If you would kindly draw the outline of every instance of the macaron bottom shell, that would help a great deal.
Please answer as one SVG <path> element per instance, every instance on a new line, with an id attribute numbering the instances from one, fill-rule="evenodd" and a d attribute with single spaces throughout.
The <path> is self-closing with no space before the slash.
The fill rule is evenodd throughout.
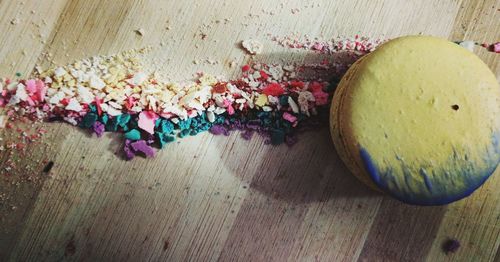
<path id="1" fill-rule="evenodd" d="M 347 129 L 341 127 L 347 124 L 342 117 L 342 101 L 344 100 L 347 93 L 346 91 L 349 86 L 348 82 L 356 73 L 358 69 L 358 66 L 366 56 L 365 56 L 355 62 L 349 69 L 343 77 L 336 88 L 330 109 L 330 131 L 337 153 L 344 163 L 355 177 L 356 177 L 361 181 L 372 189 L 378 191 L 382 191 L 373 181 L 368 174 L 363 166 L 359 164 L 360 162 L 356 154 L 352 154 L 347 145 L 346 140 L 349 135 L 343 132 Z"/>

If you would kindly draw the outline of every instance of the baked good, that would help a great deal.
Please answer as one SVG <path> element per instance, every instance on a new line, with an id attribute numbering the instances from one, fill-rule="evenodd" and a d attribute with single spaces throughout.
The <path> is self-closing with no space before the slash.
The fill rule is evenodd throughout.
<path id="1" fill-rule="evenodd" d="M 500 161 L 500 88 L 495 76 L 484 62 L 474 54 L 456 44 L 440 38 L 427 36 L 406 36 L 388 41 L 353 64 L 341 81 L 335 92 L 331 107 L 330 124 L 332 137 L 339 155 L 353 174 L 371 187 L 384 192 L 406 203 L 421 205 L 437 205 L 446 204 L 466 197 L 485 182 L 495 170 Z"/>

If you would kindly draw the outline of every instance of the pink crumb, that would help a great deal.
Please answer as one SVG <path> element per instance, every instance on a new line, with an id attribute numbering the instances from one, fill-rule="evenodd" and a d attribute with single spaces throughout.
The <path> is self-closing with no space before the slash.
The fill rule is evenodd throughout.
<path id="1" fill-rule="evenodd" d="M 490 48 L 492 52 L 499 53 L 500 53 L 500 42 L 498 42 L 493 44 L 492 44 Z"/>
<path id="2" fill-rule="evenodd" d="M 324 47 L 324 46 L 323 44 L 318 42 L 319 43 L 316 43 L 312 46 L 313 50 L 322 51 Z"/>
<path id="3" fill-rule="evenodd" d="M 235 112 L 235 111 L 232 105 L 230 103 L 227 108 L 228 113 L 229 115 L 233 115 Z"/>
<path id="4" fill-rule="evenodd" d="M 283 114 L 283 119 L 284 119 L 292 123 L 296 122 L 297 121 L 297 117 L 296 117 L 291 114 L 287 112 L 286 112 L 284 113 Z"/>
<path id="5" fill-rule="evenodd" d="M 155 134 L 154 133 L 155 122 L 158 117 L 154 112 L 148 111 L 144 111 L 139 114 L 138 126 L 143 130 L 151 134 Z"/>
<path id="6" fill-rule="evenodd" d="M 101 105 L 103 101 L 104 100 L 97 98 L 99 97 L 95 97 L 94 101 L 96 106 L 97 111 L 99 116 L 102 115 L 102 110 Z"/>
<path id="7" fill-rule="evenodd" d="M 310 89 L 316 101 L 316 105 L 324 105 L 328 104 L 328 93 L 324 92 L 323 90 L 323 86 L 321 83 L 317 82 L 313 82 L 310 86 Z"/>
<path id="8" fill-rule="evenodd" d="M 43 102 L 45 99 L 46 93 L 48 88 L 43 81 L 39 80 L 36 80 L 35 82 L 36 88 L 36 92 L 37 98 L 39 102 Z"/>
<path id="9" fill-rule="evenodd" d="M 26 86 L 26 90 L 31 94 L 35 93 L 37 89 L 36 86 L 36 81 L 32 79 L 25 81 Z"/>

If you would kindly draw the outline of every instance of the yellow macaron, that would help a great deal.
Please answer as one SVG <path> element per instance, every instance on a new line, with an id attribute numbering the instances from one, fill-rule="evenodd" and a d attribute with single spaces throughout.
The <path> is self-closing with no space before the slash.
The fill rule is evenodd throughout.
<path id="1" fill-rule="evenodd" d="M 494 75 L 485 63 L 468 50 L 444 39 L 426 36 L 406 36 L 389 41 L 355 63 L 340 82 L 332 102 L 330 121 L 332 137 L 338 153 L 354 175 L 373 188 L 383 191 L 404 202 L 421 205 L 435 205 L 446 204 L 467 196 L 484 183 L 495 170 L 500 161 L 500 88 Z"/>

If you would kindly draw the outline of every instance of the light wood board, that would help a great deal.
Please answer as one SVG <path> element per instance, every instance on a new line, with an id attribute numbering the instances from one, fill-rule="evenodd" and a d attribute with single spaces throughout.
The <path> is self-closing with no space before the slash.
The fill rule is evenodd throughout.
<path id="1" fill-rule="evenodd" d="M 16 182 L 17 177 L 1 178 L 0 191 L 6 199 L 0 203 L 0 261 L 325 261 L 500 261 L 500 175 L 498 171 L 484 186 L 467 199 L 443 207 L 418 207 L 405 205 L 370 190 L 349 174 L 335 153 L 327 128 L 305 133 L 295 148 L 266 146 L 260 137 L 247 142 L 234 133 L 228 137 L 217 137 L 207 134 L 187 138 L 169 146 L 153 159 L 135 159 L 129 163 L 115 156 L 121 140 L 116 134 L 99 139 L 93 138 L 67 124 L 47 123 L 46 143 L 30 147 L 30 154 L 17 165 L 30 167 L 30 172 L 38 174 L 37 182 Z M 55 65 L 98 54 L 111 54 L 124 50 L 152 45 L 162 64 L 161 71 L 174 80 L 190 79 L 196 71 L 235 76 L 239 68 L 228 67 L 231 60 L 240 65 L 251 58 L 237 47 L 240 41 L 249 38 L 260 39 L 265 45 L 264 53 L 252 59 L 265 62 L 296 61 L 315 58 L 310 53 L 282 48 L 270 41 L 269 34 L 280 36 L 299 33 L 315 37 L 351 36 L 357 33 L 374 37 L 389 38 L 410 34 L 429 34 L 456 40 L 466 39 L 491 42 L 500 40 L 500 0 L 438 0 L 266 1 L 262 0 L 232 1 L 206 0 L 202 1 L 120 0 L 0 0 L 0 76 L 13 76 L 16 71 L 29 76 L 38 60 L 45 66 L 50 66 L 43 58 L 49 54 Z M 461 246 L 457 253 L 448 255 L 442 253 L 441 244 L 449 237 L 460 239 Z M 500 61 L 498 56 L 480 49 L 478 53 L 499 77 Z M 55 163 L 50 176 L 42 173 L 44 159 Z M 192 62 L 206 59 L 218 61 L 215 65 Z M 5 152 L 0 155 L 0 163 L 5 163 L 10 156 Z M 140 27 L 145 31 L 142 37 L 133 32 Z"/>

